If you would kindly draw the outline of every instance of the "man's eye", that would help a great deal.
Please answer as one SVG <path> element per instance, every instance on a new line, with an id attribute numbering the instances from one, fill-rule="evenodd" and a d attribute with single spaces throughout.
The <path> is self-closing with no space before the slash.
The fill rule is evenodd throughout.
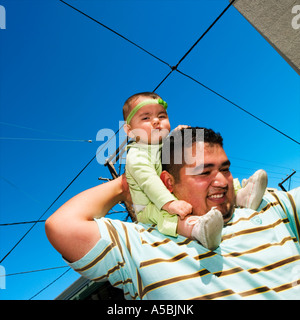
<path id="1" fill-rule="evenodd" d="M 148 120 L 150 118 L 148 117 L 143 117 L 142 120 Z"/>
<path id="2" fill-rule="evenodd" d="M 199 174 L 201 176 L 206 176 L 210 174 L 210 171 L 206 171 Z"/>
<path id="3" fill-rule="evenodd" d="M 225 168 L 221 169 L 222 172 L 226 172 L 225 173 L 230 171 L 230 168 Z"/>

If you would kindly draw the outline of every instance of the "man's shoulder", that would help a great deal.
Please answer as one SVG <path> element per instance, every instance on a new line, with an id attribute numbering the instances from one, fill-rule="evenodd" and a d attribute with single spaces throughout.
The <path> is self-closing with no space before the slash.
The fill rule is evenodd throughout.
<path id="1" fill-rule="evenodd" d="M 269 191 L 265 193 L 262 203 L 260 207 L 262 206 L 264 201 L 269 202 L 275 201 L 279 201 L 283 204 L 289 205 L 291 204 L 296 206 L 300 206 L 300 187 L 298 187 L 291 190 L 286 192 L 287 191 L 274 190 L 269 192 Z"/>

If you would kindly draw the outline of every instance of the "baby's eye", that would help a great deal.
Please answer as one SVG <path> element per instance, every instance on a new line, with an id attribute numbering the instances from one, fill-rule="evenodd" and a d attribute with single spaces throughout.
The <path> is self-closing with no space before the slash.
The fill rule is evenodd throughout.
<path id="1" fill-rule="evenodd" d="M 159 118 L 166 118 L 166 115 L 160 115 Z"/>
<path id="2" fill-rule="evenodd" d="M 142 120 L 149 120 L 149 117 L 143 117 Z"/>

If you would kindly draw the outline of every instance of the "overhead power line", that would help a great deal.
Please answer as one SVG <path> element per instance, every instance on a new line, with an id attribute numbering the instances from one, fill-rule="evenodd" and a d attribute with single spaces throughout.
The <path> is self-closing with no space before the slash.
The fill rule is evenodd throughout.
<path id="1" fill-rule="evenodd" d="M 83 140 L 65 139 L 55 139 L 31 138 L 23 138 L 5 137 L 0 137 L 0 140 L 15 140 L 32 141 L 43 141 L 60 142 L 85 142 L 92 143 L 92 140 Z"/>
<path id="2" fill-rule="evenodd" d="M 206 30 L 198 39 L 186 53 L 179 61 L 175 67 L 177 71 L 177 69 L 179 65 L 188 55 L 194 48 L 204 37 L 211 29 L 217 22 L 226 12 L 233 4 L 236 0 L 232 0 L 227 6 L 219 15 L 213 22 Z"/>
<path id="3" fill-rule="evenodd" d="M 121 130 L 122 126 L 121 126 L 113 136 L 109 139 L 103 145 L 98 151 L 91 159 L 79 172 L 72 180 L 63 190 L 57 197 L 43 213 L 34 223 L 28 230 L 17 242 L 7 254 L 1 259 L 0 263 L 2 263 L 11 253 L 21 242 L 30 232 L 42 218 L 52 207 L 66 191 L 75 181 L 83 172 L 96 158 L 98 153 L 100 153 L 109 142 L 114 138 L 117 133 Z"/>
<path id="4" fill-rule="evenodd" d="M 202 83 L 194 78 L 178 70 L 175 70 L 184 76 L 192 80 L 200 85 L 213 93 L 231 104 L 252 117 L 266 125 L 279 133 L 283 135 L 289 139 L 297 143 L 298 144 L 300 144 L 300 142 L 296 140 L 290 136 L 286 134 L 282 131 L 258 117 L 256 116 L 252 113 L 243 108 L 232 101 L 226 98 L 226 97 L 212 89 Z"/>
<path id="5" fill-rule="evenodd" d="M 36 132 L 45 134 L 45 133 L 49 135 L 49 134 L 61 137 L 61 138 L 65 138 L 65 139 L 77 141 L 77 140 L 72 139 L 71 138 L 71 137 L 55 132 L 33 128 L 17 124 L 8 123 L 6 122 L 0 121 L 0 125 L 8 126 L 16 128 L 28 130 Z M 82 140 L 83 141 L 91 141 L 89 140 Z M 78 140 L 78 141 L 82 141 L 80 140 Z"/>
<path id="6" fill-rule="evenodd" d="M 65 4 L 76 11 L 80 13 L 86 17 L 100 25 L 108 30 L 112 32 L 116 35 L 125 40 L 133 45 L 146 53 L 159 61 L 170 67 L 171 67 L 168 63 L 145 49 L 129 39 L 116 31 L 97 20 L 93 18 L 87 14 L 78 9 L 66 2 L 62 0 L 58 0 L 61 2 Z"/>
<path id="7" fill-rule="evenodd" d="M 6 223 L 2 223 L 1 222 L 0 227 L 7 226 L 21 225 L 26 224 L 31 224 L 42 223 L 46 221 L 47 220 L 38 220 L 34 221 L 30 221 L 20 222 Z"/>
<path id="8" fill-rule="evenodd" d="M 1 275 L 0 276 L 1 277 L 6 277 L 11 276 L 22 275 L 32 273 L 47 271 L 52 270 L 60 269 L 64 268 L 68 268 L 68 267 L 66 264 L 65 266 L 53 267 L 41 269 L 26 271 L 18 272 L 9 274 Z"/>
<path id="9" fill-rule="evenodd" d="M 171 71 L 157 86 L 154 90 L 153 92 L 155 92 L 169 76 L 172 72 L 176 70 L 177 72 L 178 67 L 181 63 L 190 53 L 195 47 L 205 36 L 212 28 L 217 22 L 225 13 L 232 5 L 236 0 L 232 0 L 227 6 L 219 15 L 211 24 L 205 31 L 197 40 L 191 47 L 183 56 L 178 62 L 175 66 L 171 67 L 172 70 Z"/>
<path id="10" fill-rule="evenodd" d="M 29 224 L 42 223 L 46 222 L 46 220 L 35 220 L 33 221 L 24 221 L 18 222 L 4 223 L 0 223 L 0 227 L 9 226 L 21 225 L 25 224 Z M 111 211 L 107 213 L 107 215 L 118 214 L 122 213 L 126 213 L 128 211 L 124 210 L 119 210 L 119 211 L 111 209 Z"/>
<path id="11" fill-rule="evenodd" d="M 233 4 L 237 0 L 232 0 L 226 7 L 197 40 L 178 62 L 175 66 L 172 66 L 168 63 L 150 52 L 134 42 L 129 39 L 118 32 L 107 26 L 78 9 L 73 6 L 62 0 L 58 0 L 76 11 L 90 19 L 103 27 L 112 32 L 141 50 L 168 66 L 171 70 L 164 78 L 155 88 L 153 91 L 154 92 L 165 82 L 174 71 L 176 71 L 182 75 L 189 78 L 195 82 L 199 84 L 211 92 L 217 95 L 254 118 L 259 121 L 291 140 L 300 145 L 300 142 L 286 134 L 260 118 L 249 112 L 245 109 L 236 104 L 229 99 L 210 88 L 199 81 L 181 71 L 178 70 L 178 67 L 181 63 L 195 47 L 204 37 L 228 10 Z"/>
<path id="12" fill-rule="evenodd" d="M 41 293 L 57 281 L 62 277 L 68 272 L 72 269 L 70 267 L 65 271 L 58 277 L 46 286 L 43 288 L 38 292 L 30 298 L 28 299 L 31 300 Z"/>

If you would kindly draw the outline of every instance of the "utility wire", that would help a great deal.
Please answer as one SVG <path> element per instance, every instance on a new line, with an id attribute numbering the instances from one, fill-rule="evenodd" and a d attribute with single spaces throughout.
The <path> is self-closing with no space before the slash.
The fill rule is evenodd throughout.
<path id="1" fill-rule="evenodd" d="M 22 138 L 4 137 L 0 137 L 0 140 L 15 140 L 32 141 L 43 141 L 60 142 L 85 142 L 92 143 L 92 140 L 82 140 L 64 139 L 51 139 L 33 138 Z"/>
<path id="2" fill-rule="evenodd" d="M 177 69 L 176 71 L 183 75 L 184 76 L 192 80 L 205 88 L 218 96 L 231 104 L 238 108 L 252 117 L 266 125 L 279 133 L 283 135 L 289 139 L 297 143 L 298 144 L 300 144 L 300 142 L 294 139 L 288 135 L 276 128 L 260 118 L 251 113 L 245 109 L 238 105 L 232 101 L 228 99 L 214 90 L 210 88 L 194 78 L 188 75 Z"/>
<path id="3" fill-rule="evenodd" d="M 246 110 L 217 92 L 190 76 L 186 74 L 179 70 L 178 69 L 179 64 L 181 63 L 194 48 L 204 37 L 224 14 L 231 6 L 235 1 L 236 0 L 232 0 L 229 4 L 213 22 L 199 38 L 179 61 L 176 65 L 176 66 L 171 67 L 172 70 L 167 75 L 156 87 L 153 92 L 155 92 L 171 74 L 175 70 L 182 75 L 189 78 L 190 79 L 199 84 L 205 88 L 233 105 L 243 111 L 257 120 L 263 123 L 279 133 L 290 139 L 298 144 L 300 144 L 300 142 L 294 139 L 280 130 L 271 125 L 265 121 Z"/>
<path id="4" fill-rule="evenodd" d="M 105 25 L 99 21 L 93 18 L 87 14 L 76 8 L 64 1 L 62 0 L 58 0 L 61 2 L 65 4 L 76 11 L 80 13 L 86 17 L 90 19 L 103 27 L 112 32 L 123 39 L 135 46 L 146 53 L 159 61 L 163 63 L 171 68 L 171 67 L 167 62 L 163 60 L 158 57 L 140 46 L 134 42 L 130 40 L 121 34 L 109 27 Z"/>
<path id="5" fill-rule="evenodd" d="M 65 271 L 58 277 L 53 281 L 46 286 L 30 298 L 28 299 L 31 300 L 41 293 L 57 281 L 62 277 L 68 272 L 72 269 L 70 267 Z"/>
<path id="6" fill-rule="evenodd" d="M 158 89 L 167 78 L 172 74 L 174 70 L 171 70 L 165 77 L 156 87 L 153 91 L 154 92 Z"/>
<path id="7" fill-rule="evenodd" d="M 1 222 L 0 227 L 7 226 L 20 225 L 27 224 L 31 224 L 42 223 L 46 221 L 47 220 L 38 220 L 34 221 L 30 221 L 20 222 L 6 223 L 2 223 Z"/>
<path id="8" fill-rule="evenodd" d="M 43 223 L 47 221 L 45 220 L 36 220 L 32 221 L 24 221 L 20 222 L 4 223 L 0 223 L 0 227 L 9 226 L 21 225 L 26 224 Z M 123 213 L 125 213 L 128 211 L 124 210 L 119 211 L 111 209 L 111 211 L 107 213 L 107 215 Z"/>
<path id="9" fill-rule="evenodd" d="M 4 277 L 20 275 L 31 273 L 41 272 L 44 271 L 54 270 L 64 268 L 68 268 L 67 264 L 66 266 L 53 267 L 42 269 L 26 271 L 14 273 L 8 274 L 0 275 L 0 277 Z"/>
<path id="10" fill-rule="evenodd" d="M 199 38 L 185 54 L 179 61 L 174 68 L 177 70 L 177 69 L 179 65 L 188 55 L 194 48 L 204 37 L 217 22 L 225 13 L 232 5 L 236 0 L 232 0 L 227 6 L 221 13 L 213 22 Z"/>
<path id="11" fill-rule="evenodd" d="M 232 0 L 226 7 L 212 23 L 183 56 L 178 62 L 175 66 L 171 66 L 170 64 L 148 51 L 114 30 L 95 19 L 85 13 L 62 0 L 58 0 L 61 2 L 95 22 L 110 31 L 117 35 L 123 39 L 137 47 L 151 56 L 168 66 L 171 70 L 165 77 L 156 87 L 153 91 L 154 93 L 175 70 L 181 74 L 187 77 L 201 85 L 208 90 L 222 98 L 246 113 L 251 116 L 273 129 L 279 133 L 290 139 L 300 145 L 300 142 L 299 142 L 263 120 L 244 109 L 222 95 L 211 89 L 198 81 L 192 77 L 178 70 L 179 65 L 212 28 L 216 23 L 225 13 L 232 5 L 236 0 Z"/>
<path id="12" fill-rule="evenodd" d="M 39 218 L 28 230 L 18 241 L 6 255 L 1 259 L 0 263 L 2 263 L 11 253 L 30 232 L 42 218 L 51 208 L 65 192 L 75 181 L 82 173 L 94 160 L 97 156 L 97 154 L 101 152 L 106 146 L 116 135 L 120 130 L 123 127 L 121 126 L 113 136 L 109 139 L 107 141 L 91 159 L 80 171 L 64 189 L 50 205 L 43 213 Z"/>
<path id="13" fill-rule="evenodd" d="M 73 139 L 72 139 L 68 136 L 60 134 L 61 133 L 52 132 L 44 130 L 42 130 L 34 128 L 28 127 L 21 125 L 9 123 L 1 121 L 0 120 L 0 125 L 3 125 L 17 128 L 24 129 L 36 132 L 50 134 L 64 138 L 69 139 L 67 140 L 72 140 L 77 141 Z M 91 140 L 87 140 L 85 141 L 89 141 Z M 78 141 L 80 141 L 79 139 Z"/>
<path id="14" fill-rule="evenodd" d="M 188 55 L 195 47 L 204 37 L 211 29 L 217 22 L 225 13 L 232 5 L 236 0 L 232 0 L 227 6 L 219 15 L 211 24 L 205 31 L 197 40 L 191 47 L 183 56 L 178 62 L 175 66 L 171 67 L 171 71 L 156 87 L 153 92 L 155 92 L 163 83 L 170 75 L 173 71 L 177 70 L 177 69 L 180 64 Z"/>
<path id="15" fill-rule="evenodd" d="M 259 164 L 272 167 L 275 167 L 288 170 L 294 170 L 290 168 L 289 167 L 281 166 L 273 164 L 268 164 L 264 162 L 260 162 L 252 160 L 239 158 L 239 157 L 232 156 L 229 154 L 230 159 L 234 159 L 242 161 L 250 162 Z M 299 169 L 296 169 L 296 171 L 300 171 Z"/>

